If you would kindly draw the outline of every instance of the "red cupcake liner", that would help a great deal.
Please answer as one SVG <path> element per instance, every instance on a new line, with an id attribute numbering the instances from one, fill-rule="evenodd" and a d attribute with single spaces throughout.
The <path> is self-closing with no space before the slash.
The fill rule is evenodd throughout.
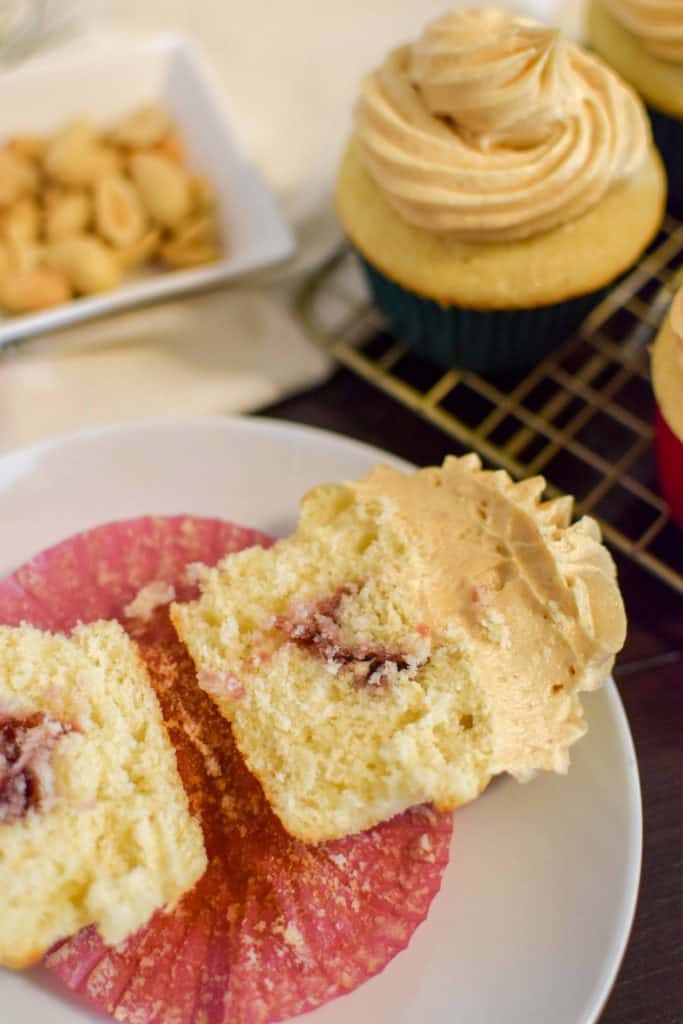
<path id="1" fill-rule="evenodd" d="M 117 618 L 137 641 L 155 686 L 193 813 L 202 823 L 209 864 L 205 875 L 171 912 L 155 914 L 148 924 L 117 947 L 106 947 L 92 926 L 58 945 L 46 957 L 47 966 L 94 1007 L 130 1024 L 265 1024 L 302 1013 L 358 986 L 382 969 L 407 944 L 438 891 L 448 858 L 452 827 L 451 817 L 427 807 L 415 808 L 363 834 L 312 847 L 292 839 L 281 827 L 234 745 L 229 725 L 196 684 L 194 666 L 171 626 L 167 606 L 158 607 L 147 621 L 127 618 L 124 610 L 143 586 L 158 580 L 174 586 L 179 600 L 191 599 L 197 589 L 185 578 L 188 563 L 214 564 L 225 553 L 271 540 L 261 534 L 214 520 L 191 517 L 146 518 L 102 526 L 78 535 L 37 556 L 0 585 L 0 621 L 13 625 L 25 621 L 57 632 L 100 617 Z"/>
<path id="2" fill-rule="evenodd" d="M 683 442 L 673 433 L 658 406 L 655 418 L 655 436 L 660 485 L 662 493 L 669 507 L 672 518 L 683 528 Z"/>

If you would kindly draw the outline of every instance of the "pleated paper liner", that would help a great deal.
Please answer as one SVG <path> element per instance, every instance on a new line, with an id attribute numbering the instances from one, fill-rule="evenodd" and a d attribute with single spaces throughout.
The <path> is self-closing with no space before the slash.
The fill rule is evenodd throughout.
<path id="1" fill-rule="evenodd" d="M 358 253 L 361 265 L 367 279 L 376 306 L 388 321 L 397 337 L 419 354 L 445 369 L 456 368 L 484 373 L 493 373 L 534 366 L 562 344 L 606 295 L 605 288 L 553 305 L 530 309 L 485 311 L 445 305 L 413 293 L 384 275 Z"/>
<path id="2" fill-rule="evenodd" d="M 186 517 L 149 517 L 100 527 L 78 535 L 41 554 L 0 585 L 0 621 L 14 625 L 24 621 L 55 631 L 67 631 L 79 621 L 117 617 L 139 644 L 158 695 L 192 809 L 202 822 L 209 861 L 205 875 L 170 913 L 158 912 L 145 927 L 114 949 L 104 945 L 93 927 L 56 946 L 46 958 L 47 967 L 96 1008 L 130 1024 L 262 1024 L 301 1014 L 353 989 L 381 970 L 409 941 L 438 891 L 450 846 L 451 818 L 426 807 L 415 808 L 363 834 L 336 842 L 310 847 L 289 837 L 269 808 L 258 783 L 248 772 L 232 740 L 230 728 L 197 685 L 193 664 L 173 631 L 166 604 L 155 609 L 147 620 L 127 618 L 124 610 L 144 585 L 159 581 L 174 586 L 178 599 L 187 600 L 196 593 L 186 568 L 193 563 L 214 564 L 223 554 L 270 540 L 264 535 L 215 520 Z"/>

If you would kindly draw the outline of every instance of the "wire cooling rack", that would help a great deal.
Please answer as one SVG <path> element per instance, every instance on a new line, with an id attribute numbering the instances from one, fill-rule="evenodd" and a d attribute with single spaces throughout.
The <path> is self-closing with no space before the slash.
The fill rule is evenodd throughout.
<path id="1" fill-rule="evenodd" d="M 307 279 L 298 298 L 298 311 L 312 338 L 330 355 L 447 433 L 464 447 L 478 451 L 488 463 L 504 468 L 516 478 L 541 473 L 547 478 L 549 493 L 574 493 L 578 512 L 596 516 L 608 542 L 683 593 L 683 534 L 671 520 L 657 487 L 652 428 L 654 401 L 650 385 L 647 348 L 661 322 L 683 264 L 683 223 L 669 219 L 643 261 L 614 289 L 568 342 L 532 370 L 493 376 L 439 368 L 412 353 L 411 349 L 390 333 L 379 313 L 372 308 L 351 252 L 344 247 Z"/>

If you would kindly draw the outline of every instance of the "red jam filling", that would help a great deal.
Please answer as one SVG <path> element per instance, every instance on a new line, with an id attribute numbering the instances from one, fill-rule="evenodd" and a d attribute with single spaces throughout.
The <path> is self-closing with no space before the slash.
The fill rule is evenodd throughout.
<path id="1" fill-rule="evenodd" d="M 71 732 L 73 728 L 41 712 L 36 712 L 22 717 L 18 717 L 0 713 L 0 824 L 11 823 L 22 819 L 31 811 L 43 812 L 49 810 L 54 801 L 54 781 L 50 761 L 53 750 L 61 737 Z"/>
<path id="2" fill-rule="evenodd" d="M 381 645 L 369 643 L 354 645 L 346 643 L 342 637 L 339 619 L 339 609 L 344 598 L 357 592 L 357 586 L 348 583 L 329 596 L 311 603 L 296 605 L 288 615 L 278 617 L 276 624 L 297 646 L 320 658 L 330 665 L 350 670 L 355 685 L 377 690 L 386 686 L 393 671 L 400 671 L 409 667 L 408 656 Z"/>

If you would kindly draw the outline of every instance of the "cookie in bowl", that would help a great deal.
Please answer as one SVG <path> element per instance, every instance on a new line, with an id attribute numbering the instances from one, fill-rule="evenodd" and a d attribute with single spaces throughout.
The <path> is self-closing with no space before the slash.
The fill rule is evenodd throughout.
<path id="1" fill-rule="evenodd" d="M 532 365 L 557 346 L 576 328 L 613 282 L 634 265 L 658 231 L 663 215 L 667 183 L 643 104 L 630 87 L 604 63 L 537 21 L 492 9 L 454 11 L 428 25 L 418 41 L 398 48 L 364 81 L 356 107 L 354 129 L 339 172 L 335 201 L 346 235 L 360 255 L 377 304 L 401 338 L 441 365 L 488 371 Z"/>

